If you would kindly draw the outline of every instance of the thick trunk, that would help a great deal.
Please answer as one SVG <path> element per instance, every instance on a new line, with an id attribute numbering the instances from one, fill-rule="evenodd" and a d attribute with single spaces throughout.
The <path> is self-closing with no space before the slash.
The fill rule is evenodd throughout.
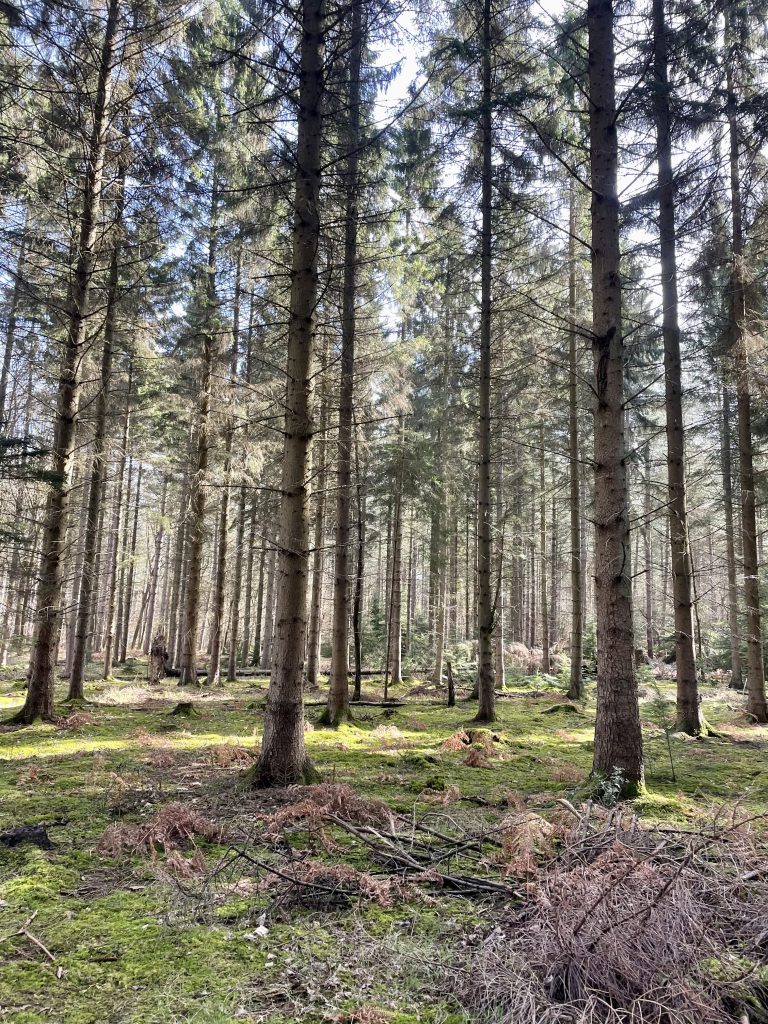
<path id="1" fill-rule="evenodd" d="M 615 86 L 614 17 L 612 0 L 588 0 L 587 15 L 589 58 L 590 133 L 594 389 L 595 595 L 597 626 L 597 711 L 595 729 L 594 772 L 607 777 L 619 772 L 626 794 L 643 786 L 644 774 L 634 652 L 627 482 L 624 431 L 624 350 L 622 334 L 619 232 L 619 206 L 617 190 L 618 156 Z"/>
<path id="2" fill-rule="evenodd" d="M 309 532 L 309 485 L 312 430 L 312 371 L 318 280 L 318 254 L 320 235 L 319 203 L 320 194 L 323 76 L 323 0 L 303 0 L 301 7 L 302 29 L 300 60 L 291 288 L 289 304 L 286 405 L 280 525 L 280 585 L 277 597 L 275 655 L 266 705 L 261 755 L 254 769 L 254 781 L 259 785 L 284 785 L 305 780 L 312 774 L 304 743 L 303 680 L 302 663 L 305 649 Z"/>
<path id="3" fill-rule="evenodd" d="M 38 718 L 51 719 L 54 715 L 54 677 L 61 618 L 64 548 L 81 388 L 80 374 L 89 312 L 91 286 L 94 273 L 107 135 L 109 124 L 110 80 L 119 20 L 119 0 L 109 0 L 93 107 L 93 119 L 83 185 L 83 205 L 80 212 L 76 264 L 68 298 L 68 322 L 58 387 L 58 397 L 52 451 L 52 482 L 49 486 L 44 519 L 44 531 L 37 597 L 37 613 L 26 701 L 16 720 L 27 725 Z"/>
<path id="4" fill-rule="evenodd" d="M 482 91 L 480 122 L 482 168 L 481 179 L 481 273 L 478 462 L 477 553 L 477 610 L 478 666 L 477 687 L 479 704 L 476 718 L 477 722 L 492 722 L 496 719 L 493 655 L 494 615 L 491 582 L 492 539 L 491 533 L 491 310 L 492 256 L 492 120 L 491 7 L 490 0 L 483 0 L 482 27 Z"/>

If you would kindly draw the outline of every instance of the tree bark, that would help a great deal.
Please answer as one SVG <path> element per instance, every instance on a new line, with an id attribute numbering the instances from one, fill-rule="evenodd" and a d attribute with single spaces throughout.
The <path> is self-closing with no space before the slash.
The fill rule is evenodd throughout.
<path id="1" fill-rule="evenodd" d="M 29 214 L 28 209 L 25 214 L 13 282 L 9 306 L 5 345 L 2 366 L 0 370 L 0 429 L 5 429 L 7 425 L 6 402 L 8 384 L 15 346 L 18 311 L 21 295 L 26 256 L 27 234 Z"/>
<path id="2" fill-rule="evenodd" d="M 759 723 L 768 722 L 768 706 L 766 700 L 762 640 L 759 569 L 755 499 L 755 481 L 753 455 L 750 370 L 747 344 L 748 318 L 744 261 L 744 242 L 740 172 L 740 150 L 734 81 L 731 61 L 726 58 L 728 106 L 730 183 L 731 192 L 732 236 L 731 323 L 732 345 L 735 367 L 741 502 L 741 527 L 744 600 L 745 604 L 747 660 L 747 707 L 752 718 Z M 730 46 L 731 34 L 727 5 L 725 11 L 725 44 Z"/>
<path id="3" fill-rule="evenodd" d="M 306 675 L 305 683 L 308 688 L 316 689 L 319 684 L 323 593 L 324 555 L 324 535 L 327 475 L 327 464 L 329 456 L 329 445 L 327 440 L 328 420 L 328 399 L 326 379 L 328 359 L 328 347 L 326 339 L 323 346 L 323 352 L 320 372 L 323 378 L 319 429 L 321 442 L 314 441 L 314 453 L 315 461 L 320 463 L 316 478 L 317 482 L 312 562 L 312 588 L 311 592 Z M 342 351 L 342 379 L 344 374 L 344 357 Z"/>
<path id="4" fill-rule="evenodd" d="M 596 774 L 606 777 L 619 772 L 624 793 L 637 792 L 643 786 L 644 774 L 634 652 L 627 484 L 624 430 L 624 348 L 622 334 L 618 196 L 617 189 L 618 155 L 615 84 L 614 15 L 612 0 L 588 0 L 587 12 L 590 113 L 589 118 L 591 186 L 594 403 L 595 577 L 597 633 L 597 707 L 593 766 Z"/>
<path id="5" fill-rule="evenodd" d="M 214 172 L 209 215 L 209 232 L 206 283 L 202 330 L 202 377 L 198 400 L 197 438 L 195 457 L 190 480 L 190 493 L 187 530 L 187 560 L 185 586 L 185 607 L 179 685 L 198 685 L 197 660 L 202 562 L 205 531 L 206 489 L 209 457 L 212 390 L 217 347 L 216 326 L 215 322 L 217 306 L 218 187 Z"/>
<path id="6" fill-rule="evenodd" d="M 723 489 L 728 588 L 728 612 L 731 654 L 731 688 L 741 690 L 743 682 L 742 678 L 738 602 L 737 572 L 734 532 L 733 497 L 733 479 L 731 449 L 731 413 L 728 386 L 724 381 L 722 392 L 721 443 L 721 469 Z"/>
<path id="7" fill-rule="evenodd" d="M 143 472 L 143 466 L 140 462 L 137 476 L 136 497 L 130 551 L 128 557 L 128 566 L 126 586 L 123 598 L 123 610 L 118 661 L 123 663 L 127 660 L 128 646 L 128 635 L 134 584 L 138 530 L 141 495 L 141 487 Z"/>
<path id="8" fill-rule="evenodd" d="M 165 530 L 165 513 L 168 481 L 168 477 L 164 475 L 161 493 L 160 514 L 154 540 L 154 550 L 152 562 L 146 616 L 144 646 L 143 653 L 149 655 L 154 637 L 153 631 L 154 629 L 156 598 L 161 569 L 162 549 Z"/>
<path id="9" fill-rule="evenodd" d="M 693 631 L 692 571 L 688 524 L 679 319 L 678 314 L 678 297 L 674 178 L 673 174 L 669 96 L 667 33 L 664 0 L 653 0 L 654 54 L 654 89 L 656 124 L 659 198 L 659 223 L 665 379 L 665 407 L 668 467 L 667 472 L 671 562 L 674 611 L 677 686 L 677 729 L 690 734 L 700 734 L 704 725 L 699 701 Z"/>
<path id="10" fill-rule="evenodd" d="M 98 529 L 106 470 L 107 419 L 109 410 L 121 252 L 123 213 L 124 209 L 125 165 L 121 164 L 118 175 L 118 188 L 113 229 L 115 235 L 110 259 L 99 391 L 96 407 L 96 417 L 90 477 L 81 581 L 77 614 L 75 639 L 67 700 L 81 700 L 85 697 L 83 688 L 93 594 L 96 574 Z"/>
<path id="11" fill-rule="evenodd" d="M 357 246 L 358 224 L 358 159 L 360 136 L 360 79 L 363 45 L 362 0 L 354 0 L 351 14 L 348 99 L 347 151 L 345 175 L 345 233 L 342 320 L 341 380 L 339 398 L 339 424 L 337 470 L 337 494 L 332 645 L 331 663 L 326 721 L 333 726 L 349 718 L 349 627 L 351 484 L 358 261 Z"/>
<path id="12" fill-rule="evenodd" d="M 491 565 L 492 553 L 490 491 L 491 463 L 491 295 L 492 273 L 492 131 L 491 0 L 483 0 L 481 33 L 482 41 L 482 94 L 480 112 L 480 127 L 482 168 L 481 179 L 481 273 L 478 462 L 477 555 L 478 704 L 477 723 L 490 723 L 496 719 L 493 656 L 494 615 L 491 588 Z"/>
<path id="13" fill-rule="evenodd" d="M 257 786 L 285 785 L 310 779 L 313 773 L 304 744 L 303 678 L 302 663 L 305 649 L 309 531 L 308 487 L 310 472 L 312 428 L 312 370 L 318 279 L 318 254 L 320 235 L 319 205 L 320 195 L 323 77 L 323 0 L 303 0 L 301 7 L 301 32 L 292 265 L 289 309 L 286 404 L 279 565 L 280 585 L 277 598 L 275 655 L 266 705 L 261 755 L 252 773 Z"/>
<path id="14" fill-rule="evenodd" d="M 54 716 L 54 675 L 60 629 L 64 547 L 79 410 L 81 386 L 80 376 L 90 303 L 90 294 L 95 265 L 99 210 L 101 205 L 106 144 L 109 125 L 110 80 L 119 20 L 119 0 L 109 0 L 93 107 L 93 121 L 87 154 L 75 269 L 68 297 L 68 319 L 64 352 L 58 385 L 58 399 L 54 432 L 51 483 L 48 490 L 37 600 L 36 622 L 25 704 L 15 719 L 22 724 L 30 724 L 38 718 L 50 721 Z"/>

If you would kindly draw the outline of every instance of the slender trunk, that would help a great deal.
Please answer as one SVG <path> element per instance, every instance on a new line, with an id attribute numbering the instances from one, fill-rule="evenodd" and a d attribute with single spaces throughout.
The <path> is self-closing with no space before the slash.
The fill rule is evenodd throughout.
<path id="1" fill-rule="evenodd" d="M 349 594 L 350 560 L 351 482 L 358 262 L 357 248 L 358 222 L 358 158 L 360 127 L 360 79 L 363 43 L 362 0 L 353 0 L 350 36 L 348 100 L 347 153 L 345 175 L 345 232 L 342 304 L 342 337 L 337 470 L 337 493 L 332 646 L 328 701 L 326 717 L 329 724 L 335 725 L 349 718 Z"/>
<path id="2" fill-rule="evenodd" d="M 385 700 L 387 695 L 387 682 L 390 677 L 392 685 L 399 685 L 402 681 L 402 558 L 404 465 L 405 457 L 405 436 L 404 417 L 402 412 L 399 416 L 399 452 L 395 483 L 395 495 L 392 524 L 392 538 L 391 579 L 388 624 L 388 639 L 385 675 Z"/>
<path id="3" fill-rule="evenodd" d="M 262 656 L 262 622 L 263 618 L 265 577 L 267 573 L 267 565 L 273 565 L 273 550 L 271 546 L 268 553 L 267 547 L 269 536 L 267 532 L 267 521 L 266 516 L 262 528 L 261 537 L 258 584 L 257 589 L 257 603 L 254 627 L 254 635 L 253 652 L 251 663 L 255 666 L 271 667 L 271 665 L 263 665 Z"/>
<path id="4" fill-rule="evenodd" d="M 362 672 L 362 612 L 365 563 L 366 525 L 366 497 L 365 482 L 367 466 L 364 461 L 361 469 L 359 457 L 359 441 L 356 435 L 355 442 L 357 516 L 357 562 L 353 611 L 353 627 L 355 663 L 353 700 L 361 700 Z"/>
<path id="5" fill-rule="evenodd" d="M 134 584 L 139 514 L 140 510 L 141 490 L 143 467 L 140 462 L 137 478 L 136 496 L 130 552 L 128 558 L 128 570 L 125 594 L 123 600 L 123 609 L 122 630 L 120 640 L 119 659 L 120 663 L 127 661 L 128 645 L 128 635 Z"/>
<path id="6" fill-rule="evenodd" d="M 107 420 L 109 409 L 119 280 L 124 202 L 125 166 L 121 164 L 118 176 L 118 191 L 113 230 L 115 234 L 110 261 L 101 365 L 100 386 L 96 408 L 96 418 L 89 488 L 82 570 L 73 655 L 67 700 L 82 700 L 84 696 L 83 687 L 92 603 L 96 572 L 98 529 L 106 470 Z"/>
<path id="7" fill-rule="evenodd" d="M 728 589 L 728 612 L 731 655 L 731 688 L 741 690 L 743 682 L 742 678 L 738 602 L 737 573 L 734 534 L 733 495 L 733 480 L 731 450 L 731 413 L 728 386 L 724 383 L 722 393 L 721 444 L 721 467 L 724 502 Z"/>
<path id="8" fill-rule="evenodd" d="M 491 485 L 491 296 L 492 270 L 492 128 L 491 1 L 483 0 L 482 15 L 482 94 L 480 114 L 480 127 L 482 154 L 481 197 L 481 271 L 478 466 L 477 550 L 478 708 L 476 720 L 483 723 L 495 721 L 496 716 L 493 653 L 494 614 L 491 590 L 491 568 L 492 552 L 490 495 Z"/>
<path id="9" fill-rule="evenodd" d="M 230 683 L 235 680 L 238 661 L 239 627 L 243 566 L 246 507 L 246 489 L 244 483 L 240 488 L 238 507 L 237 527 L 235 553 L 235 561 L 233 571 L 233 583 L 232 606 L 227 679 Z"/>
<path id="10" fill-rule="evenodd" d="M 164 521 L 167 495 L 168 478 L 164 475 L 161 495 L 160 516 L 155 535 L 154 544 L 154 553 L 152 563 L 147 605 L 143 653 L 149 655 L 152 645 L 155 616 L 156 597 L 161 568 L 161 562 L 165 525 Z"/>
<path id="11" fill-rule="evenodd" d="M 106 681 L 111 679 L 115 647 L 116 625 L 116 599 L 118 583 L 118 569 L 120 554 L 120 527 L 123 504 L 123 490 L 130 433 L 132 381 L 133 367 L 132 360 L 129 364 L 125 415 L 123 426 L 121 456 L 111 527 L 112 546 L 108 596 L 106 609 L 103 677 Z M 128 498 L 130 495 L 130 466 L 129 466 L 128 489 Z M 126 508 L 125 520 L 127 524 L 128 513 Z"/>
<path id="12" fill-rule="evenodd" d="M 732 230 L 731 331 L 735 367 L 741 504 L 741 528 L 747 655 L 747 708 L 755 722 L 768 723 L 768 705 L 766 701 L 762 641 L 759 570 L 754 479 L 750 370 L 747 343 L 747 323 L 748 313 L 745 281 L 740 168 L 740 146 L 733 76 L 731 61 L 726 60 L 727 76 Z M 726 44 L 730 42 L 729 12 L 726 6 Z"/>
<path id="13" fill-rule="evenodd" d="M 64 546 L 81 390 L 80 374 L 89 313 L 91 285 L 94 273 L 109 116 L 110 81 L 119 21 L 119 0 L 109 0 L 93 107 L 93 115 L 83 187 L 83 205 L 80 212 L 76 264 L 68 298 L 68 320 L 64 352 L 58 385 L 58 399 L 54 431 L 52 463 L 52 481 L 48 489 L 44 521 L 44 531 L 37 597 L 37 617 L 29 673 L 29 683 L 25 703 L 15 720 L 28 725 L 38 718 L 49 720 L 54 717 L 54 675 L 61 621 Z"/>
<path id="14" fill-rule="evenodd" d="M 543 424 L 541 424 L 539 433 L 540 443 L 539 514 L 539 529 L 540 567 L 539 574 L 542 638 L 542 669 L 543 673 L 549 673 L 551 666 L 549 609 L 548 590 L 547 555 L 547 510 L 545 456 L 545 437 Z"/>
<path id="15" fill-rule="evenodd" d="M 432 680 L 434 686 L 442 687 L 443 671 L 443 664 L 446 634 L 446 603 L 448 574 L 444 546 L 446 533 L 445 526 L 447 519 L 447 512 L 443 508 L 439 531 L 439 535 L 443 543 L 443 549 L 439 552 L 437 590 L 436 598 L 437 602 L 435 628 L 435 661 Z"/>
<path id="16" fill-rule="evenodd" d="M 699 734 L 703 726 L 698 690 L 693 631 L 692 570 L 689 539 L 685 468 L 685 443 L 682 400 L 682 384 L 678 300 L 674 178 L 673 174 L 669 96 L 667 37 L 664 0 L 653 0 L 655 102 L 659 198 L 659 232 L 662 292 L 665 381 L 665 406 L 668 468 L 667 472 L 671 562 L 674 611 L 677 684 L 677 729 L 692 734 Z"/>
<path id="17" fill-rule="evenodd" d="M 187 515 L 187 505 L 189 489 L 189 477 L 185 468 L 183 475 L 179 500 L 177 525 L 174 546 L 173 569 L 170 600 L 170 611 L 167 647 L 170 657 L 176 661 L 175 653 L 177 650 L 180 631 L 179 627 L 183 628 L 183 622 L 179 623 L 179 617 L 181 598 Z"/>
<path id="18" fill-rule="evenodd" d="M 217 559 L 212 599 L 212 616 L 209 665 L 206 685 L 215 686 L 221 685 L 221 659 L 224 627 L 225 601 L 225 591 L 227 568 L 229 517 L 229 495 L 231 479 L 231 472 L 233 429 L 229 425 L 226 431 L 224 472 L 224 485 L 222 491 L 218 532 Z"/>
<path id="19" fill-rule="evenodd" d="M 209 231 L 204 319 L 202 335 L 202 377 L 198 400 L 197 441 L 194 463 L 191 473 L 187 531 L 187 562 L 185 584 L 185 608 L 179 685 L 198 685 L 197 661 L 202 563 L 205 533 L 206 489 L 209 458 L 212 391 L 218 343 L 216 335 L 217 293 L 217 245 L 218 185 L 214 174 L 209 215 Z"/>
<path id="20" fill-rule="evenodd" d="M 634 649 L 624 417 L 624 348 L 622 335 L 619 231 L 617 114 L 615 91 L 614 16 L 612 0 L 588 0 L 587 17 L 589 56 L 590 133 L 594 389 L 595 539 L 595 576 L 597 632 L 597 711 L 595 728 L 594 771 L 606 777 L 620 772 L 623 790 L 628 794 L 643 787 L 644 775 Z"/>
<path id="21" fill-rule="evenodd" d="M 570 196 L 568 253 L 569 267 L 568 300 L 569 316 L 569 482 L 570 508 L 570 572 L 571 596 L 570 673 L 568 695 L 571 699 L 580 699 L 583 695 L 583 636 L 584 630 L 582 540 L 582 503 L 581 498 L 578 399 L 578 339 L 576 325 L 576 259 L 575 255 L 576 207 L 573 187 Z"/>
<path id="22" fill-rule="evenodd" d="M 279 538 L 278 534 L 272 534 L 269 539 L 268 566 L 266 574 L 266 583 L 264 599 L 264 611 L 263 640 L 260 664 L 262 668 L 273 669 L 273 654 L 275 623 L 275 588 Z"/>
<path id="23" fill-rule="evenodd" d="M 16 336 L 16 328 L 24 274 L 24 267 L 26 256 L 27 234 L 29 213 L 27 209 L 25 214 L 15 272 L 13 276 L 13 286 L 10 299 L 4 352 L 2 366 L 0 373 L 0 429 L 4 429 L 6 425 L 6 400 L 11 367 L 14 353 Z"/>
<path id="24" fill-rule="evenodd" d="M 291 288 L 289 306 L 286 406 L 280 525 L 280 586 L 277 598 L 275 656 L 267 699 L 261 755 L 253 771 L 257 785 L 283 785 L 309 779 L 313 774 L 304 744 L 303 678 L 302 663 L 305 649 L 309 531 L 309 485 L 312 430 L 312 369 L 318 282 L 319 214 L 321 159 L 323 76 L 323 0 L 303 0 L 301 7 L 302 26 L 299 85 Z"/>
<path id="25" fill-rule="evenodd" d="M 256 531 L 256 520 L 255 507 L 252 503 L 249 514 L 247 549 L 248 553 L 246 570 L 245 589 L 243 604 L 243 625 L 240 663 L 244 668 L 249 662 L 251 635 L 251 617 Z"/>
<path id="26" fill-rule="evenodd" d="M 653 572 L 651 523 L 652 508 L 650 444 L 645 447 L 644 486 L 644 520 L 642 533 L 644 556 L 644 581 L 646 632 L 646 650 L 649 658 L 654 658 L 654 618 L 652 578 Z"/>
<path id="27" fill-rule="evenodd" d="M 319 684 L 323 586 L 324 556 L 323 543 L 326 500 L 327 466 L 329 451 L 326 435 L 328 428 L 328 391 L 325 376 L 327 372 L 328 348 L 327 337 L 323 346 L 322 367 L 321 371 L 323 378 L 319 428 L 321 441 L 315 443 L 315 459 L 320 463 L 317 475 L 316 500 L 312 565 L 312 587 L 310 603 L 310 615 L 308 631 L 308 652 L 305 684 L 310 688 L 317 688 Z M 345 373 L 343 351 L 342 353 L 342 379 Z"/>

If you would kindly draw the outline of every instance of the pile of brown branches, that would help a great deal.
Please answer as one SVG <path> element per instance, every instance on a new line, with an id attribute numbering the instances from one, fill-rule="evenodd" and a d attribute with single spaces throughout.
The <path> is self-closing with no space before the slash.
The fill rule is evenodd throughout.
<path id="1" fill-rule="evenodd" d="M 458 964 L 458 995 L 477 1020 L 503 1024 L 543 1022 L 550 1024 L 714 1024 L 768 1021 L 768 844 L 764 830 L 766 822 L 732 813 L 728 821 L 721 815 L 699 829 L 645 828 L 621 806 L 609 814 L 589 808 L 577 810 L 563 801 L 574 822 L 559 853 L 528 883 L 526 903 L 508 914 L 488 935 L 471 962 Z"/>

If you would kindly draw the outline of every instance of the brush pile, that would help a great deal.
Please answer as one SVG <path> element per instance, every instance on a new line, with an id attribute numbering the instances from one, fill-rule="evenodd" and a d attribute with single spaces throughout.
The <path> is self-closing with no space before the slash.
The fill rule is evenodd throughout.
<path id="1" fill-rule="evenodd" d="M 699 830 L 644 827 L 621 806 L 606 814 L 590 806 L 578 810 L 563 801 L 574 822 L 555 857 L 542 864 L 527 885 L 525 903 L 499 918 L 476 953 L 459 965 L 457 994 L 476 1020 L 505 1024 L 539 1022 L 554 1024 L 722 1024 L 768 1021 L 768 844 L 764 831 L 766 820 L 742 818 L 734 811 L 726 821 L 721 815 Z"/>

